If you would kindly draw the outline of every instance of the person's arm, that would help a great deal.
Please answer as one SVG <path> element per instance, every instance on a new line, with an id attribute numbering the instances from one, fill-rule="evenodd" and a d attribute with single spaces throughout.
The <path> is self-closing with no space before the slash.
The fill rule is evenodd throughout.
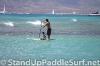
<path id="1" fill-rule="evenodd" d="M 47 24 L 46 22 L 45 25 L 41 28 L 44 28 Z"/>
<path id="2" fill-rule="evenodd" d="M 46 25 L 46 23 L 43 27 L 42 25 L 40 29 L 44 28 Z"/>

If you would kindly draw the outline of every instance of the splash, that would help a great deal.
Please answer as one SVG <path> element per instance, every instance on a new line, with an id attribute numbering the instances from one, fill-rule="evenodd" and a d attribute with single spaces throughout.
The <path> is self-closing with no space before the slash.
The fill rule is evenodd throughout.
<path id="1" fill-rule="evenodd" d="M 10 22 L 4 22 L 4 25 L 7 26 L 14 27 L 14 24 L 13 23 L 9 21 Z"/>
<path id="2" fill-rule="evenodd" d="M 35 20 L 37 21 L 30 21 L 26 22 L 32 24 L 36 26 L 40 26 L 41 25 L 41 21 L 39 20 Z M 44 25 L 43 22 L 42 25 Z"/>
<path id="3" fill-rule="evenodd" d="M 73 19 L 70 21 L 72 21 L 76 22 L 77 20 L 78 19 Z"/>

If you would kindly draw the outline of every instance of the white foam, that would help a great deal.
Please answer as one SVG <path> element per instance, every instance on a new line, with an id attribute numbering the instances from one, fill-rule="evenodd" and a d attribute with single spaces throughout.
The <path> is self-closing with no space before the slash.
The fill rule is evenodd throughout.
<path id="1" fill-rule="evenodd" d="M 28 21 L 27 23 L 33 24 L 33 25 L 37 26 L 41 25 L 41 21 L 37 20 L 35 21 Z M 43 26 L 43 23 L 42 24 Z"/>
<path id="2" fill-rule="evenodd" d="M 73 19 L 70 21 L 72 21 L 76 22 L 77 20 L 78 19 Z"/>
<path id="3" fill-rule="evenodd" d="M 4 25 L 14 27 L 14 24 L 13 23 L 9 21 L 10 22 L 4 22 Z"/>

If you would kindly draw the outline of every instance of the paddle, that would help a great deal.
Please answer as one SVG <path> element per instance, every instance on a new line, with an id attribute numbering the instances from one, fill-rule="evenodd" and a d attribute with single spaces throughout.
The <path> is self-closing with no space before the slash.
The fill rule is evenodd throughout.
<path id="1" fill-rule="evenodd" d="M 41 28 L 40 29 L 39 37 L 40 39 L 41 29 Z M 41 23 L 41 27 L 42 27 L 42 21 Z"/>

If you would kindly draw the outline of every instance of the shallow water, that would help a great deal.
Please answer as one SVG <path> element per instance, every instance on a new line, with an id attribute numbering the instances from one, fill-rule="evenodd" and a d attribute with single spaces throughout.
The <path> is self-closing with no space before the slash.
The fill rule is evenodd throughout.
<path id="1" fill-rule="evenodd" d="M 86 61 L 90 60 L 91 61 L 95 60 L 100 60 L 100 48 L 99 50 L 100 44 L 100 18 L 99 16 L 95 17 L 97 16 L 92 17 L 88 16 L 68 16 L 64 15 L 58 16 L 53 15 L 55 16 L 47 15 L 34 15 L 36 16 L 31 15 L 31 16 L 24 15 L 18 16 L 20 15 L 1 15 L 0 18 L 0 60 L 4 59 L 5 60 L 13 59 L 14 60 L 25 60 L 32 59 L 43 60 L 41 59 L 52 60 L 56 59 L 58 60 L 62 59 L 67 60 L 71 59 L 76 60 L 76 61 L 85 59 Z M 52 40 L 36 40 L 26 39 L 29 38 L 38 38 L 39 36 L 40 28 L 41 24 L 41 20 L 44 20 L 45 18 L 49 18 L 52 28 L 52 33 L 51 38 Z M 46 32 L 46 28 L 45 28 L 41 30 L 45 32 Z M 97 65 L 87 65 L 90 66 L 99 66 Z M 10 64 L 7 60 L 6 63 Z M 41 65 L 44 66 L 49 66 L 47 65 Z M 10 26 L 13 24 L 15 26 Z M 4 66 L 8 66 L 7 64 Z M 28 65 L 31 66 L 33 65 Z M 59 65 L 54 65 L 57 66 Z M 61 65 L 64 66 L 66 65 Z M 14 66 L 13 64 L 12 66 Z M 53 66 L 52 64 L 51 66 Z M 74 64 L 73 66 L 75 66 Z M 41 36 L 42 38 L 42 35 Z"/>

